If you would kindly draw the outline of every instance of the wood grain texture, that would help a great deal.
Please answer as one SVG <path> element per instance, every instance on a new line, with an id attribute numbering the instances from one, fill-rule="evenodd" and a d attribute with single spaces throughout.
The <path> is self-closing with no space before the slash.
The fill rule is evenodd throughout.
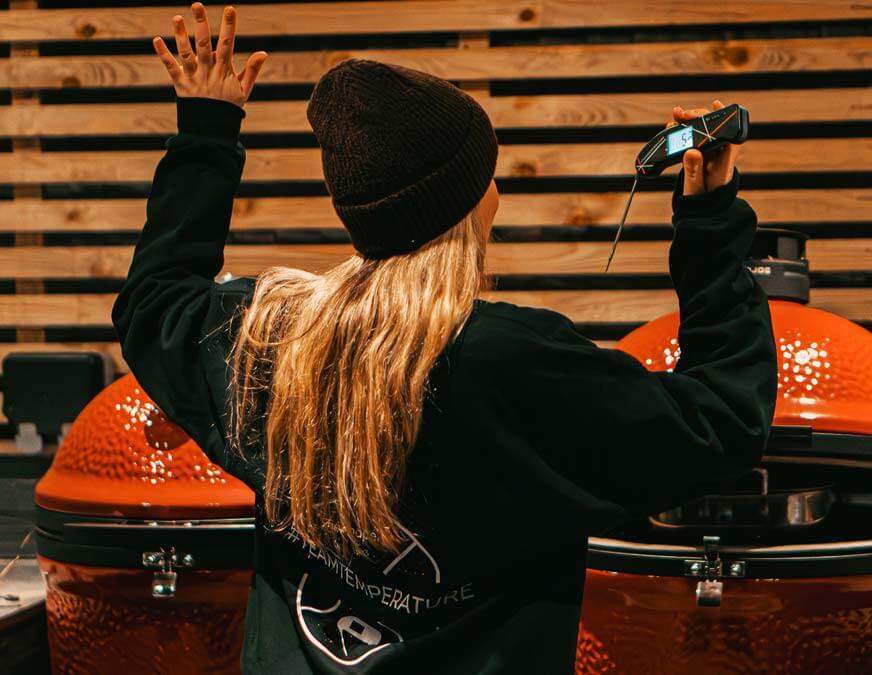
<path id="1" fill-rule="evenodd" d="M 611 0 L 607 3 L 572 0 L 406 0 L 402 2 L 344 2 L 265 5 L 245 5 L 239 11 L 241 32 L 247 36 L 283 34 L 300 35 L 434 31 L 476 31 L 565 27 L 591 27 L 742 23 L 783 21 L 786 16 L 795 21 L 812 20 L 868 19 L 872 16 L 871 5 L 849 0 L 794 0 L 736 1 L 728 4 L 690 3 L 674 0 L 661 0 L 655 3 L 641 3 L 636 0 Z M 0 37 L 5 41 L 95 40 L 142 38 L 166 34 L 173 11 L 162 7 L 133 7 L 121 12 L 111 8 L 96 8 L 8 11 L 0 15 Z M 208 5 L 207 13 L 212 35 L 217 35 L 222 9 L 221 5 Z M 183 17 L 190 18 L 190 12 L 182 10 Z"/>
<path id="2" fill-rule="evenodd" d="M 512 79 L 660 75 L 696 75 L 845 70 L 865 70 L 872 67 L 872 36 L 834 38 L 667 42 L 623 44 L 569 45 L 494 47 L 485 49 L 376 49 L 308 52 L 276 52 L 271 54 L 258 78 L 260 84 L 314 83 L 330 67 L 350 57 L 367 58 L 422 70 L 449 80 L 508 80 Z M 0 88 L 48 89 L 88 87 L 169 86 L 166 72 L 156 55 L 113 55 L 103 56 L 22 57 L 0 60 Z M 237 52 L 235 59 L 239 71 L 250 54 Z"/>
<path id="3" fill-rule="evenodd" d="M 633 323 L 647 321 L 677 309 L 676 295 L 672 290 L 595 290 L 591 291 L 501 291 L 485 294 L 485 299 L 506 301 L 525 306 L 545 307 L 563 313 L 578 323 Z M 110 312 L 115 296 L 111 294 L 78 294 L 68 295 L 0 296 L 0 326 L 17 325 L 46 326 L 110 326 Z M 872 307 L 867 289 L 833 288 L 812 290 L 810 306 L 826 310 L 855 321 L 872 321 Z"/>
<path id="4" fill-rule="evenodd" d="M 22 279 L 63 278 L 122 278 L 126 276 L 133 250 L 131 246 L 19 246 L 0 248 L 0 267 L 3 277 Z M 490 273 L 502 275 L 533 274 L 541 275 L 602 273 L 611 242 L 533 242 L 529 243 L 493 243 L 488 248 L 487 261 Z M 225 247 L 225 264 L 222 271 L 239 276 L 253 276 L 272 266 L 280 265 L 321 273 L 344 260 L 354 252 L 350 244 L 284 244 L 278 245 L 230 245 Z M 872 239 L 819 239 L 807 242 L 807 253 L 814 271 L 827 272 L 858 270 L 872 271 Z M 621 243 L 611 267 L 613 273 L 638 274 L 664 274 L 668 272 L 667 257 L 669 241 L 634 241 Z M 23 294 L 19 298 L 26 299 L 29 295 Z"/>
<path id="5" fill-rule="evenodd" d="M 115 298 L 115 294 L 50 295 L 8 295 L 0 296 L 0 325 L 31 326 L 106 326 L 111 324 L 111 309 Z"/>
<path id="6" fill-rule="evenodd" d="M 502 194 L 495 220 L 496 225 L 505 226 L 538 225 L 617 226 L 627 199 L 627 191 L 602 193 Z M 744 190 L 739 193 L 754 209 L 760 223 L 768 225 L 798 223 L 867 222 L 872 218 L 872 190 L 800 190 Z M 671 194 L 661 192 L 641 192 L 635 196 L 627 220 L 628 224 L 660 224 L 672 222 Z"/>
<path id="7" fill-rule="evenodd" d="M 60 200 L 17 199 L 13 201 L 0 201 L 0 232 L 127 232 L 141 230 L 145 219 L 146 199 L 106 199 Z M 503 227 L 526 226 L 613 226 L 617 224 L 627 199 L 627 192 L 579 193 L 501 194 L 494 225 Z M 868 222 L 872 216 L 872 189 L 744 190 L 739 194 L 753 206 L 760 223 L 768 224 L 847 222 Z M 239 231 L 251 230 L 338 229 L 342 226 L 328 197 L 238 197 L 234 200 L 231 229 Z M 635 196 L 628 219 L 629 224 L 661 224 L 671 222 L 670 194 L 662 192 L 641 192 Z"/>
<path id="8" fill-rule="evenodd" d="M 41 152 L 37 150 L 22 150 L 11 153 L 0 153 L 0 183 L 25 184 L 83 182 L 151 182 L 157 164 L 166 151 L 131 151 Z M 631 174 L 640 143 L 589 143 L 581 144 L 500 145 L 495 177 L 620 176 Z M 737 164 L 744 173 L 765 172 L 818 173 L 832 171 L 869 171 L 872 167 L 872 138 L 826 138 L 820 139 L 758 140 L 739 147 Z M 320 148 L 247 149 L 242 181 L 323 180 Z M 807 161 L 813 155 L 815 162 Z"/>
<path id="9" fill-rule="evenodd" d="M 532 128 L 663 125 L 669 117 L 672 106 L 678 104 L 686 107 L 707 106 L 716 98 L 726 98 L 731 102 L 739 102 L 748 109 L 754 123 L 865 121 L 872 119 L 872 91 L 868 88 L 817 89 L 812 97 L 804 90 L 754 90 L 723 92 L 697 92 L 516 96 L 491 96 L 477 92 L 469 92 L 487 112 L 495 128 Z M 34 105 L 30 111 L 11 106 L 0 106 L 0 136 L 31 138 L 67 137 L 109 135 L 171 135 L 177 133 L 175 103 L 103 103 L 97 104 Z M 299 132 L 312 133 L 305 112 L 307 101 L 253 101 L 246 104 L 246 115 L 242 127 L 243 133 Z M 831 105 L 834 100 L 840 101 L 838 106 Z"/>
<path id="10" fill-rule="evenodd" d="M 678 309 L 675 293 L 671 290 L 637 290 L 619 291 L 605 290 L 601 291 L 504 291 L 484 296 L 489 299 L 506 301 L 519 305 L 548 308 L 565 314 L 578 323 L 613 322 L 636 322 L 647 321 Z M 869 321 L 872 317 L 872 306 L 869 289 L 820 288 L 812 290 L 810 306 L 832 312 L 854 321 Z"/>
<path id="11" fill-rule="evenodd" d="M 258 81 L 267 84 L 312 84 L 334 65 L 350 57 L 373 59 L 424 70 L 459 83 L 482 104 L 497 129 L 557 129 L 656 126 L 664 125 L 672 105 L 707 106 L 715 98 L 746 105 L 755 124 L 866 122 L 872 119 L 872 87 L 777 90 L 682 91 L 491 97 L 487 83 L 515 80 L 673 76 L 678 88 L 684 76 L 868 72 L 872 66 L 872 36 L 771 39 L 763 29 L 755 39 L 491 47 L 489 31 L 564 28 L 592 29 L 655 26 L 727 26 L 737 24 L 870 20 L 872 4 L 853 0 L 741 0 L 728 4 L 615 0 L 605 3 L 570 0 L 408 0 L 250 5 L 240 8 L 240 34 L 248 37 L 457 32 L 458 46 L 273 52 Z M 90 136 L 167 136 L 177 133 L 174 103 L 107 103 L 42 105 L 35 101 L 43 89 L 170 87 L 165 71 L 151 50 L 132 55 L 38 56 L 36 43 L 58 41 L 146 40 L 160 33 L 168 39 L 173 8 L 165 7 L 18 9 L 0 12 L 0 41 L 12 43 L 12 57 L 0 60 L 0 88 L 10 89 L 13 99 L 33 98 L 34 106 L 0 106 L 0 136 L 14 139 L 15 153 L 0 153 L 0 184 L 12 185 L 16 199 L 0 202 L 0 232 L 14 233 L 16 247 L 0 247 L 0 279 L 14 279 L 18 295 L 0 295 L 0 326 L 15 328 L 19 336 L 40 336 L 50 327 L 109 327 L 114 293 L 46 294 L 43 279 L 123 279 L 129 266 L 132 246 L 41 246 L 42 233 L 137 232 L 145 220 L 146 199 L 42 200 L 34 197 L 45 184 L 150 182 L 163 151 L 37 152 L 39 139 Z M 496 178 L 577 176 L 582 177 L 627 176 L 639 143 L 501 145 Z M 764 226 L 872 224 L 872 185 L 840 189 L 742 190 Z M 872 138 L 757 140 L 741 148 L 739 166 L 744 173 L 869 172 L 872 168 Z M 672 290 L 586 291 L 495 291 L 486 298 L 554 309 L 581 323 L 641 323 L 677 308 Z M 589 228 L 614 228 L 626 201 L 626 191 L 593 193 L 501 194 L 495 225 L 510 228 L 562 226 Z M 492 243 L 488 251 L 489 271 L 503 275 L 601 274 L 611 242 Z M 328 197 L 253 197 L 234 200 L 233 231 L 315 229 L 335 234 L 342 228 Z M 225 271 L 251 276 L 276 263 L 322 272 L 352 254 L 349 244 L 235 244 L 225 247 Z M 243 181 L 322 180 L 318 149 L 249 149 Z M 872 230 L 865 239 L 815 239 L 807 244 L 813 272 L 872 271 Z M 247 105 L 243 133 L 311 133 L 304 101 L 255 101 Z M 611 271 L 628 276 L 667 273 L 668 241 L 624 241 L 618 249 Z M 811 305 L 860 321 L 872 321 L 872 291 L 867 288 L 813 289 Z M 638 227 L 666 224 L 672 217 L 668 192 L 640 192 L 635 198 L 627 224 Z M 120 372 L 128 371 L 118 344 L 110 342 L 0 343 L 0 357 L 19 351 L 96 350 L 109 353 Z M 207 6 L 214 35 L 219 30 L 221 5 Z M 239 68 L 249 53 L 237 53 Z"/>

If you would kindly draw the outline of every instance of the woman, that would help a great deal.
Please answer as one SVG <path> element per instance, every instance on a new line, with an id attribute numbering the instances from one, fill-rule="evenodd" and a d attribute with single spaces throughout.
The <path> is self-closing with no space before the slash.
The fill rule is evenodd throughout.
<path id="1" fill-rule="evenodd" d="M 113 314 L 124 357 L 145 390 L 216 462 L 245 481 L 256 493 L 257 535 L 242 662 L 245 673 L 572 673 L 584 578 L 587 534 L 679 503 L 703 490 L 703 480 L 742 474 L 759 460 L 768 435 L 776 390 L 775 351 L 766 297 L 742 263 L 757 227 L 753 210 L 739 197 L 732 147 L 704 161 L 699 151 L 687 152 L 673 199 L 675 234 L 668 259 L 681 307 L 681 358 L 673 373 L 650 373 L 626 353 L 598 348 L 558 313 L 475 299 L 485 285 L 485 247 L 499 200 L 493 178 L 498 147 L 492 126 L 477 102 L 445 81 L 422 72 L 362 59 L 349 59 L 329 69 L 316 86 L 306 112 L 321 146 L 325 181 L 357 253 L 322 276 L 276 266 L 255 277 L 215 283 L 246 153 L 238 138 L 244 107 L 267 54 L 257 51 L 238 76 L 231 65 L 236 13 L 226 7 L 215 53 L 202 4 L 193 4 L 197 54 L 192 53 L 182 17 L 173 18 L 180 65 L 158 37 L 154 45 L 176 88 L 178 127 L 155 171 L 145 225 Z M 700 113 L 674 109 L 676 121 Z"/>

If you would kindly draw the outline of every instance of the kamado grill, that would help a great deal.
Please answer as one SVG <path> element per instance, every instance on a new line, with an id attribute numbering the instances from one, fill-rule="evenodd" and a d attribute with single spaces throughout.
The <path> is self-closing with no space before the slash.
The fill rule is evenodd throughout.
<path id="1" fill-rule="evenodd" d="M 147 674 L 238 673 L 245 607 L 249 590 L 253 527 L 253 493 L 242 483 L 211 463 L 199 447 L 177 426 L 170 423 L 129 374 L 104 389 L 81 411 L 63 440 L 52 465 L 36 489 L 39 564 L 46 582 L 46 607 L 52 667 L 54 673 Z"/>
<path id="2" fill-rule="evenodd" d="M 872 333 L 836 315 L 808 307 L 808 273 L 803 236 L 783 230 L 761 231 L 749 266 L 768 292 L 779 359 L 779 385 L 774 427 L 764 459 L 754 471 L 712 494 L 590 540 L 583 618 L 579 635 L 577 673 L 840 673 L 872 673 Z M 107 387 L 90 402 L 69 429 L 52 465 L 36 489 L 39 561 L 47 586 L 46 605 L 53 672 L 116 674 L 121 663 L 126 674 L 237 673 L 251 567 L 253 495 L 246 486 L 214 465 L 180 428 L 169 422 L 129 374 Z M 677 314 L 669 314 L 631 333 L 617 345 L 653 370 L 672 370 L 680 356 Z"/>
<path id="3" fill-rule="evenodd" d="M 775 340 L 779 351 L 779 383 L 774 425 L 762 464 L 745 477 L 702 498 L 590 540 L 587 579 L 576 673 L 707 673 L 837 673 L 841 675 L 872 672 L 872 334 L 860 326 L 828 312 L 807 307 L 809 288 L 804 235 L 781 230 L 761 230 L 748 265 L 769 295 Z M 632 332 L 617 345 L 652 370 L 672 370 L 680 356 L 677 314 L 665 315 Z"/>

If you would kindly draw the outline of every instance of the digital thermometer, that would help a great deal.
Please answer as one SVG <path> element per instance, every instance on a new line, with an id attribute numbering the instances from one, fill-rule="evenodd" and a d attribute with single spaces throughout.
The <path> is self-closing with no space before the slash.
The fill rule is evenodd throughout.
<path id="1" fill-rule="evenodd" d="M 649 141 L 635 159 L 635 178 L 608 259 L 605 271 L 607 272 L 617 246 L 628 211 L 640 177 L 652 177 L 660 175 L 666 167 L 680 163 L 687 149 L 696 148 L 704 152 L 728 143 L 741 144 L 748 138 L 749 118 L 747 109 L 736 103 L 664 129 Z"/>
<path id="2" fill-rule="evenodd" d="M 747 109 L 737 104 L 732 104 L 725 107 L 662 130 L 649 141 L 636 158 L 634 165 L 638 176 L 656 176 L 669 166 L 680 163 L 686 151 L 691 148 L 697 148 L 704 151 L 727 143 L 740 144 L 748 138 L 749 118 Z"/>

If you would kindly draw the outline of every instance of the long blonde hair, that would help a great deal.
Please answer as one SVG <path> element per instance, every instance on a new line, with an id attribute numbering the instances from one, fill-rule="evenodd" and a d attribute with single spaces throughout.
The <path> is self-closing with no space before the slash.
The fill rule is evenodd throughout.
<path id="1" fill-rule="evenodd" d="M 487 234 L 474 209 L 444 234 L 415 251 L 381 260 L 354 256 L 320 276 L 284 267 L 271 267 L 260 274 L 227 360 L 231 370 L 229 443 L 240 454 L 254 432 L 262 437 L 266 463 L 264 506 L 269 526 L 276 531 L 294 530 L 307 544 L 339 553 L 367 555 L 367 549 L 398 552 L 406 536 L 396 514 L 407 459 L 419 432 L 430 370 L 441 353 L 460 332 L 472 309 L 475 297 L 489 285 L 484 265 Z"/>

